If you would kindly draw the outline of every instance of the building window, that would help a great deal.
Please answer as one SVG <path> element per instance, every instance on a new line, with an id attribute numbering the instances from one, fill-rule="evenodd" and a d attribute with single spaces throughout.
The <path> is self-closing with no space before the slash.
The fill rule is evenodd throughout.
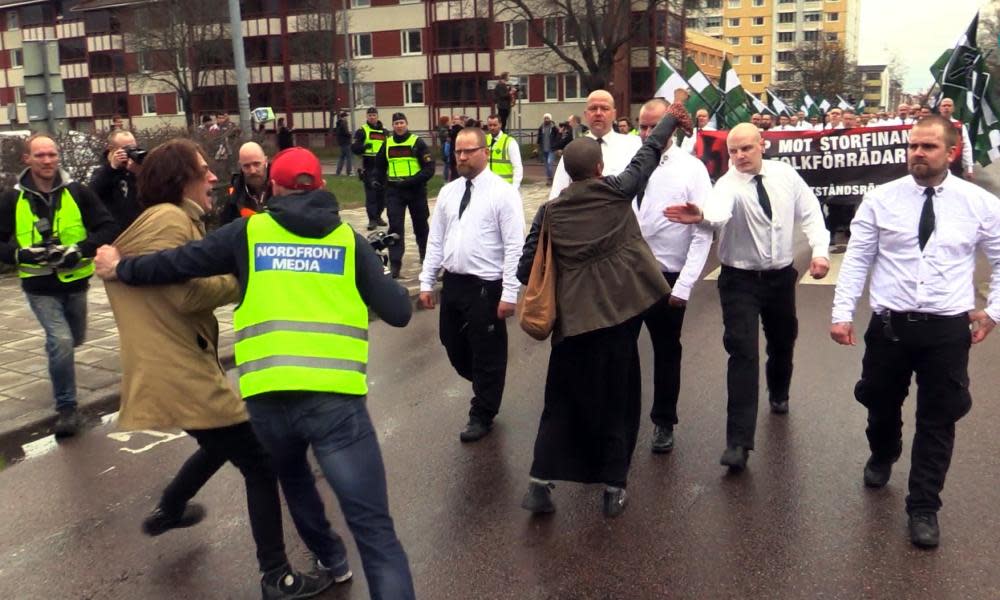
<path id="1" fill-rule="evenodd" d="M 565 100 L 581 100 L 586 98 L 587 94 L 582 85 L 578 74 L 574 73 L 564 75 Z"/>
<path id="2" fill-rule="evenodd" d="M 504 24 L 505 30 L 505 48 L 514 48 L 527 47 L 528 43 L 528 25 L 526 21 L 509 21 Z"/>
<path id="3" fill-rule="evenodd" d="M 559 27 L 560 21 L 556 18 L 549 18 L 544 20 L 544 38 L 556 45 L 559 43 Z"/>
<path id="4" fill-rule="evenodd" d="M 156 115 L 157 113 L 156 108 L 155 95 L 151 94 L 145 94 L 140 96 L 141 100 L 142 115 Z"/>
<path id="5" fill-rule="evenodd" d="M 371 0 L 351 0 L 351 8 L 365 8 L 371 6 Z"/>
<path id="6" fill-rule="evenodd" d="M 700 27 L 699 23 L 699 19 L 695 17 L 688 17 L 686 20 L 686 28 L 696 30 Z"/>
<path id="7" fill-rule="evenodd" d="M 424 81 L 408 81 L 404 83 L 404 104 L 408 106 L 415 105 L 424 105 Z"/>
<path id="8" fill-rule="evenodd" d="M 717 28 L 722 26 L 722 16 L 712 16 L 710 17 L 706 17 L 705 22 L 705 29 Z"/>
<path id="9" fill-rule="evenodd" d="M 451 20 L 439 21 L 434 24 L 436 45 L 437 49 L 444 50 L 480 50 L 489 46 L 489 22 L 484 19 L 466 19 L 464 20 Z"/>
<path id="10" fill-rule="evenodd" d="M 740 44 L 740 37 L 730 37 L 729 36 L 728 41 L 731 46 L 739 46 Z"/>
<path id="11" fill-rule="evenodd" d="M 763 75 L 761 74 L 751 74 L 751 82 L 754 83 L 762 83 L 763 81 Z"/>
<path id="12" fill-rule="evenodd" d="M 792 73 L 793 72 L 789 71 L 780 70 L 776 72 L 775 79 L 776 81 L 781 82 L 792 81 Z"/>
<path id="13" fill-rule="evenodd" d="M 422 53 L 422 32 L 418 29 L 414 29 L 410 30 L 405 30 L 401 31 L 402 41 L 402 55 L 414 55 Z"/>
<path id="14" fill-rule="evenodd" d="M 423 1 L 421 0 L 399 0 L 400 5 L 401 4 L 405 4 L 416 3 Z"/>
<path id="15" fill-rule="evenodd" d="M 752 45 L 763 45 L 764 41 L 764 37 L 762 36 L 753 36 L 752 39 Z"/>
<path id="16" fill-rule="evenodd" d="M 740 63 L 741 57 L 737 55 L 733 55 L 731 59 L 731 65 L 739 65 Z"/>
<path id="17" fill-rule="evenodd" d="M 509 85 L 516 88 L 517 92 L 516 98 L 526 101 L 528 100 L 528 96 L 529 82 L 530 80 L 528 75 L 510 75 L 509 82 L 515 82 Z"/>
<path id="18" fill-rule="evenodd" d="M 76 78 L 72 79 L 64 79 L 63 84 L 66 101 L 90 101 L 91 95 L 90 80 L 85 78 Z"/>
<path id="19" fill-rule="evenodd" d="M 793 4 L 797 1 L 795 0 L 779 0 L 778 4 Z"/>
<path id="20" fill-rule="evenodd" d="M 752 64 L 763 64 L 764 60 L 764 59 L 763 55 L 753 55 L 752 58 Z"/>
<path id="21" fill-rule="evenodd" d="M 14 87 L 15 99 L 15 104 L 22 105 L 26 103 L 26 99 L 25 92 L 23 87 Z"/>
<path id="22" fill-rule="evenodd" d="M 729 0 L 728 5 L 729 9 L 736 9 L 740 8 L 741 0 Z"/>
<path id="23" fill-rule="evenodd" d="M 722 4 L 721 0 L 706 0 L 705 4 L 707 9 L 720 9 Z"/>
<path id="24" fill-rule="evenodd" d="M 779 23 L 783 24 L 796 23 L 796 13 L 792 12 L 784 12 L 779 14 Z"/>
<path id="25" fill-rule="evenodd" d="M 443 104 L 458 105 L 468 105 L 482 102 L 487 96 L 487 89 L 485 77 L 461 75 L 461 76 L 436 77 L 436 102 Z"/>
<path id="26" fill-rule="evenodd" d="M 834 42 L 838 41 L 838 33 L 836 32 L 828 32 L 826 35 L 826 41 L 830 42 Z"/>
<path id="27" fill-rule="evenodd" d="M 804 32 L 804 36 L 803 37 L 804 41 L 809 42 L 814 42 L 819 40 L 819 30 L 814 30 L 812 31 L 808 31 Z"/>
<path id="28" fill-rule="evenodd" d="M 764 26 L 765 22 L 765 18 L 761 16 L 758 16 L 753 18 L 753 26 L 756 27 Z"/>
<path id="29" fill-rule="evenodd" d="M 356 58 L 372 57 L 372 37 L 371 33 L 360 33 L 352 35 L 352 55 Z"/>
<path id="30" fill-rule="evenodd" d="M 11 68 L 19 68 L 23 67 L 23 49 L 12 49 L 10 52 Z"/>
<path id="31" fill-rule="evenodd" d="M 820 22 L 822 18 L 822 13 L 816 12 L 804 13 L 804 22 L 811 23 Z"/>
<path id="32" fill-rule="evenodd" d="M 794 43 L 796 36 L 795 32 L 778 32 L 778 43 Z"/>
<path id="33" fill-rule="evenodd" d="M 544 97 L 545 101 L 558 101 L 558 76 L 554 75 L 545 75 L 545 88 Z"/>
<path id="34" fill-rule="evenodd" d="M 7 29 L 9 31 L 16 30 L 20 28 L 20 23 L 19 16 L 17 10 L 11 10 L 6 13 Z"/>
<path id="35" fill-rule="evenodd" d="M 789 62 L 793 60 L 794 56 L 794 52 L 788 51 L 777 52 L 777 62 Z"/>
<path id="36" fill-rule="evenodd" d="M 730 18 L 729 21 L 729 26 L 734 28 L 740 26 L 740 18 Z"/>
<path id="37" fill-rule="evenodd" d="M 139 72 L 146 73 L 151 71 L 152 61 L 152 57 L 150 51 L 146 50 L 142 50 L 137 55 L 137 65 Z"/>
<path id="38" fill-rule="evenodd" d="M 86 47 L 86 38 L 82 37 L 76 38 L 66 38 L 58 40 L 58 48 L 60 64 L 66 64 L 86 61 L 87 52 Z"/>
<path id="39" fill-rule="evenodd" d="M 831 13 L 826 13 L 827 19 L 827 21 L 839 21 L 839 17 L 840 13 L 836 12 L 829 12 Z"/>
<path id="40" fill-rule="evenodd" d="M 753 0 L 753 4 L 752 2 L 753 7 L 760 7 L 764 6 L 764 4 L 765 0 Z"/>
<path id="41" fill-rule="evenodd" d="M 354 86 L 355 96 L 355 107 L 373 106 L 376 104 L 375 95 L 375 87 L 374 83 L 355 82 Z"/>

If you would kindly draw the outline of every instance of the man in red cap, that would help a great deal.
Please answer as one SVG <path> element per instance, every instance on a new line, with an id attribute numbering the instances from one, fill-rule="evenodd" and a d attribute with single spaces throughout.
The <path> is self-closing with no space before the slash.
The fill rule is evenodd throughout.
<path id="1" fill-rule="evenodd" d="M 171 250 L 122 259 L 111 245 L 102 247 L 95 262 L 99 276 L 133 285 L 175 284 L 193 278 L 229 273 L 237 276 L 242 294 L 234 315 L 236 361 L 242 394 L 257 436 L 271 454 L 287 500 L 306 523 L 297 523 L 300 533 L 327 530 L 328 522 L 305 454 L 311 445 L 324 475 L 338 497 L 345 519 L 357 541 L 372 598 L 414 599 L 413 583 L 405 553 L 396 535 L 388 507 L 386 479 L 379 445 L 366 407 L 369 307 L 389 326 L 406 326 L 413 311 L 406 290 L 384 274 L 381 261 L 364 238 L 340 220 L 337 200 L 324 187 L 318 158 L 304 148 L 292 147 L 275 155 L 269 174 L 273 195 L 266 212 L 230 223 L 202 239 Z M 319 563 L 320 568 L 336 567 Z"/>

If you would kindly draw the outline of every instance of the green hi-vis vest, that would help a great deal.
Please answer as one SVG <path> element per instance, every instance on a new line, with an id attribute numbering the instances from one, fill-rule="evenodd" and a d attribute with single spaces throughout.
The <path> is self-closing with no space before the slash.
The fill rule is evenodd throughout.
<path id="1" fill-rule="evenodd" d="M 419 137 L 411 133 L 407 139 L 402 142 L 396 142 L 394 136 L 389 136 L 386 141 L 386 153 L 388 164 L 388 180 L 401 180 L 419 173 L 420 165 L 416 157 L 415 145 Z"/>
<path id="2" fill-rule="evenodd" d="M 368 310 L 357 289 L 355 275 L 355 233 L 346 222 L 322 239 L 301 237 L 282 228 L 269 213 L 253 215 L 246 221 L 249 258 L 248 279 L 244 299 L 234 312 L 235 356 L 241 393 L 244 398 L 267 392 L 284 391 L 309 391 L 359 395 L 367 394 L 366 372 L 368 356 Z"/>
<path id="3" fill-rule="evenodd" d="M 369 157 L 374 157 L 378 154 L 386 140 L 387 136 L 383 129 L 374 129 L 366 123 L 362 127 L 365 133 L 365 145 L 364 156 Z"/>
<path id="4" fill-rule="evenodd" d="M 636 129 L 634 128 L 629 131 L 629 135 L 632 135 L 639 136 L 639 131 Z"/>
<path id="5" fill-rule="evenodd" d="M 513 183 L 513 166 L 510 159 L 508 148 L 511 138 L 505 132 L 501 132 L 495 143 L 491 134 L 487 134 L 486 138 L 486 142 L 490 152 L 489 159 L 489 166 L 492 171 L 509 183 Z"/>
<path id="6" fill-rule="evenodd" d="M 59 244 L 69 246 L 85 240 L 87 235 L 80 210 L 71 193 L 64 187 L 61 194 L 60 203 L 53 217 L 52 230 L 52 237 L 59 240 Z M 22 190 L 16 203 L 15 222 L 16 238 L 20 249 L 39 245 L 44 241 L 36 226 L 38 218 L 33 212 L 29 201 Z M 18 264 L 19 277 L 24 278 L 56 274 L 59 280 L 66 283 L 90 277 L 95 272 L 92 259 L 82 259 L 74 268 L 63 269 L 42 265 L 23 263 Z"/>

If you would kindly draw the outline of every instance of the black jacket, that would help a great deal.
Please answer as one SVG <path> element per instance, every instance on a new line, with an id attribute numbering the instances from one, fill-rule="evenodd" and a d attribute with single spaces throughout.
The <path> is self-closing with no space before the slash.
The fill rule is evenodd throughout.
<path id="1" fill-rule="evenodd" d="M 204 239 L 192 242 L 180 247 L 143 256 L 122 259 L 117 268 L 117 276 L 122 282 L 132 285 L 148 285 L 177 283 L 193 278 L 232 273 L 238 278 L 241 288 L 241 300 L 246 291 L 248 276 L 248 262 L 247 219 L 238 219 L 206 235 Z M 392 326 L 403 327 L 409 322 L 413 310 L 407 291 L 384 273 L 384 266 L 365 238 L 355 232 L 356 249 L 355 270 L 357 287 L 364 302 L 383 320 Z M 268 211 L 282 227 L 300 236 L 312 238 L 323 238 L 340 225 L 339 206 L 333 195 L 323 189 L 310 192 L 272 198 L 268 204 Z"/>
<path id="2" fill-rule="evenodd" d="M 558 125 L 553 122 L 548 132 L 548 136 L 550 143 L 550 150 L 555 151 L 562 148 L 559 144 L 560 140 L 560 135 Z M 536 143 L 539 153 L 543 151 L 545 134 L 544 129 L 544 124 L 537 129 Z"/>
<path id="3" fill-rule="evenodd" d="M 82 219 L 88 234 L 86 239 L 78 243 L 82 255 L 87 258 L 95 257 L 98 246 L 112 243 L 120 231 L 114 219 L 94 193 L 87 187 L 72 180 L 66 171 L 60 171 L 52 191 L 46 194 L 36 190 L 29 170 L 25 169 L 19 177 L 19 183 L 0 197 L 0 262 L 16 265 L 19 246 L 15 236 L 16 204 L 23 189 L 37 218 L 46 218 L 52 223 L 55 208 L 60 204 L 63 188 L 67 188 L 80 209 Z M 55 295 L 79 292 L 88 289 L 89 278 L 64 283 L 54 274 L 21 279 L 23 289 L 27 293 L 42 295 Z"/>
<path id="4" fill-rule="evenodd" d="M 144 209 L 139 203 L 137 197 L 137 181 L 136 176 L 125 168 L 115 169 L 106 161 L 92 175 L 89 187 L 103 203 L 114 219 L 121 231 L 126 230 Z"/>
<path id="5" fill-rule="evenodd" d="M 278 150 L 280 151 L 294 146 L 294 140 L 292 130 L 286 126 L 281 126 L 277 132 L 277 142 Z"/>
<path id="6" fill-rule="evenodd" d="M 241 217 L 241 212 L 244 208 L 252 210 L 256 213 L 263 212 L 266 199 L 262 191 L 260 198 L 254 198 L 248 192 L 242 172 L 233 176 L 228 191 L 228 196 L 219 214 L 219 225 L 225 225 Z"/>
<path id="7" fill-rule="evenodd" d="M 352 143 L 352 138 L 347 119 L 345 118 L 339 118 L 336 123 L 335 132 L 338 145 L 346 145 Z"/>
<path id="8" fill-rule="evenodd" d="M 414 149 L 417 160 L 421 167 L 419 172 L 400 181 L 388 182 L 388 187 L 403 190 L 422 191 L 426 192 L 426 184 L 435 174 L 435 162 L 424 140 L 418 136 Z M 376 158 L 376 169 L 381 173 L 388 173 L 387 143 L 386 143 Z M 405 136 L 400 136 L 393 134 L 392 138 L 398 143 L 405 141 L 412 132 L 408 132 Z"/>

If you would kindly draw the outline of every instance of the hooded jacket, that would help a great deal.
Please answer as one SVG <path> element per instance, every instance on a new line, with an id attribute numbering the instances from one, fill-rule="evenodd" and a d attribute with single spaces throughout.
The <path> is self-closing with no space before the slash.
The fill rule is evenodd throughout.
<path id="1" fill-rule="evenodd" d="M 60 169 L 54 181 L 53 189 L 47 193 L 37 190 L 29 169 L 25 169 L 19 176 L 17 185 L 0 196 L 0 261 L 13 265 L 17 265 L 17 252 L 20 247 L 16 238 L 16 208 L 20 193 L 24 192 L 37 218 L 45 218 L 52 222 L 55 213 L 61 202 L 63 188 L 68 189 L 78 206 L 88 235 L 86 239 L 78 243 L 82 256 L 86 258 L 94 257 L 99 246 L 111 243 L 119 232 L 116 222 L 95 194 L 87 187 L 73 180 L 67 172 Z M 26 293 L 41 295 L 57 295 L 85 291 L 89 285 L 89 278 L 62 283 L 55 273 L 49 275 L 21 278 L 22 286 Z"/>

